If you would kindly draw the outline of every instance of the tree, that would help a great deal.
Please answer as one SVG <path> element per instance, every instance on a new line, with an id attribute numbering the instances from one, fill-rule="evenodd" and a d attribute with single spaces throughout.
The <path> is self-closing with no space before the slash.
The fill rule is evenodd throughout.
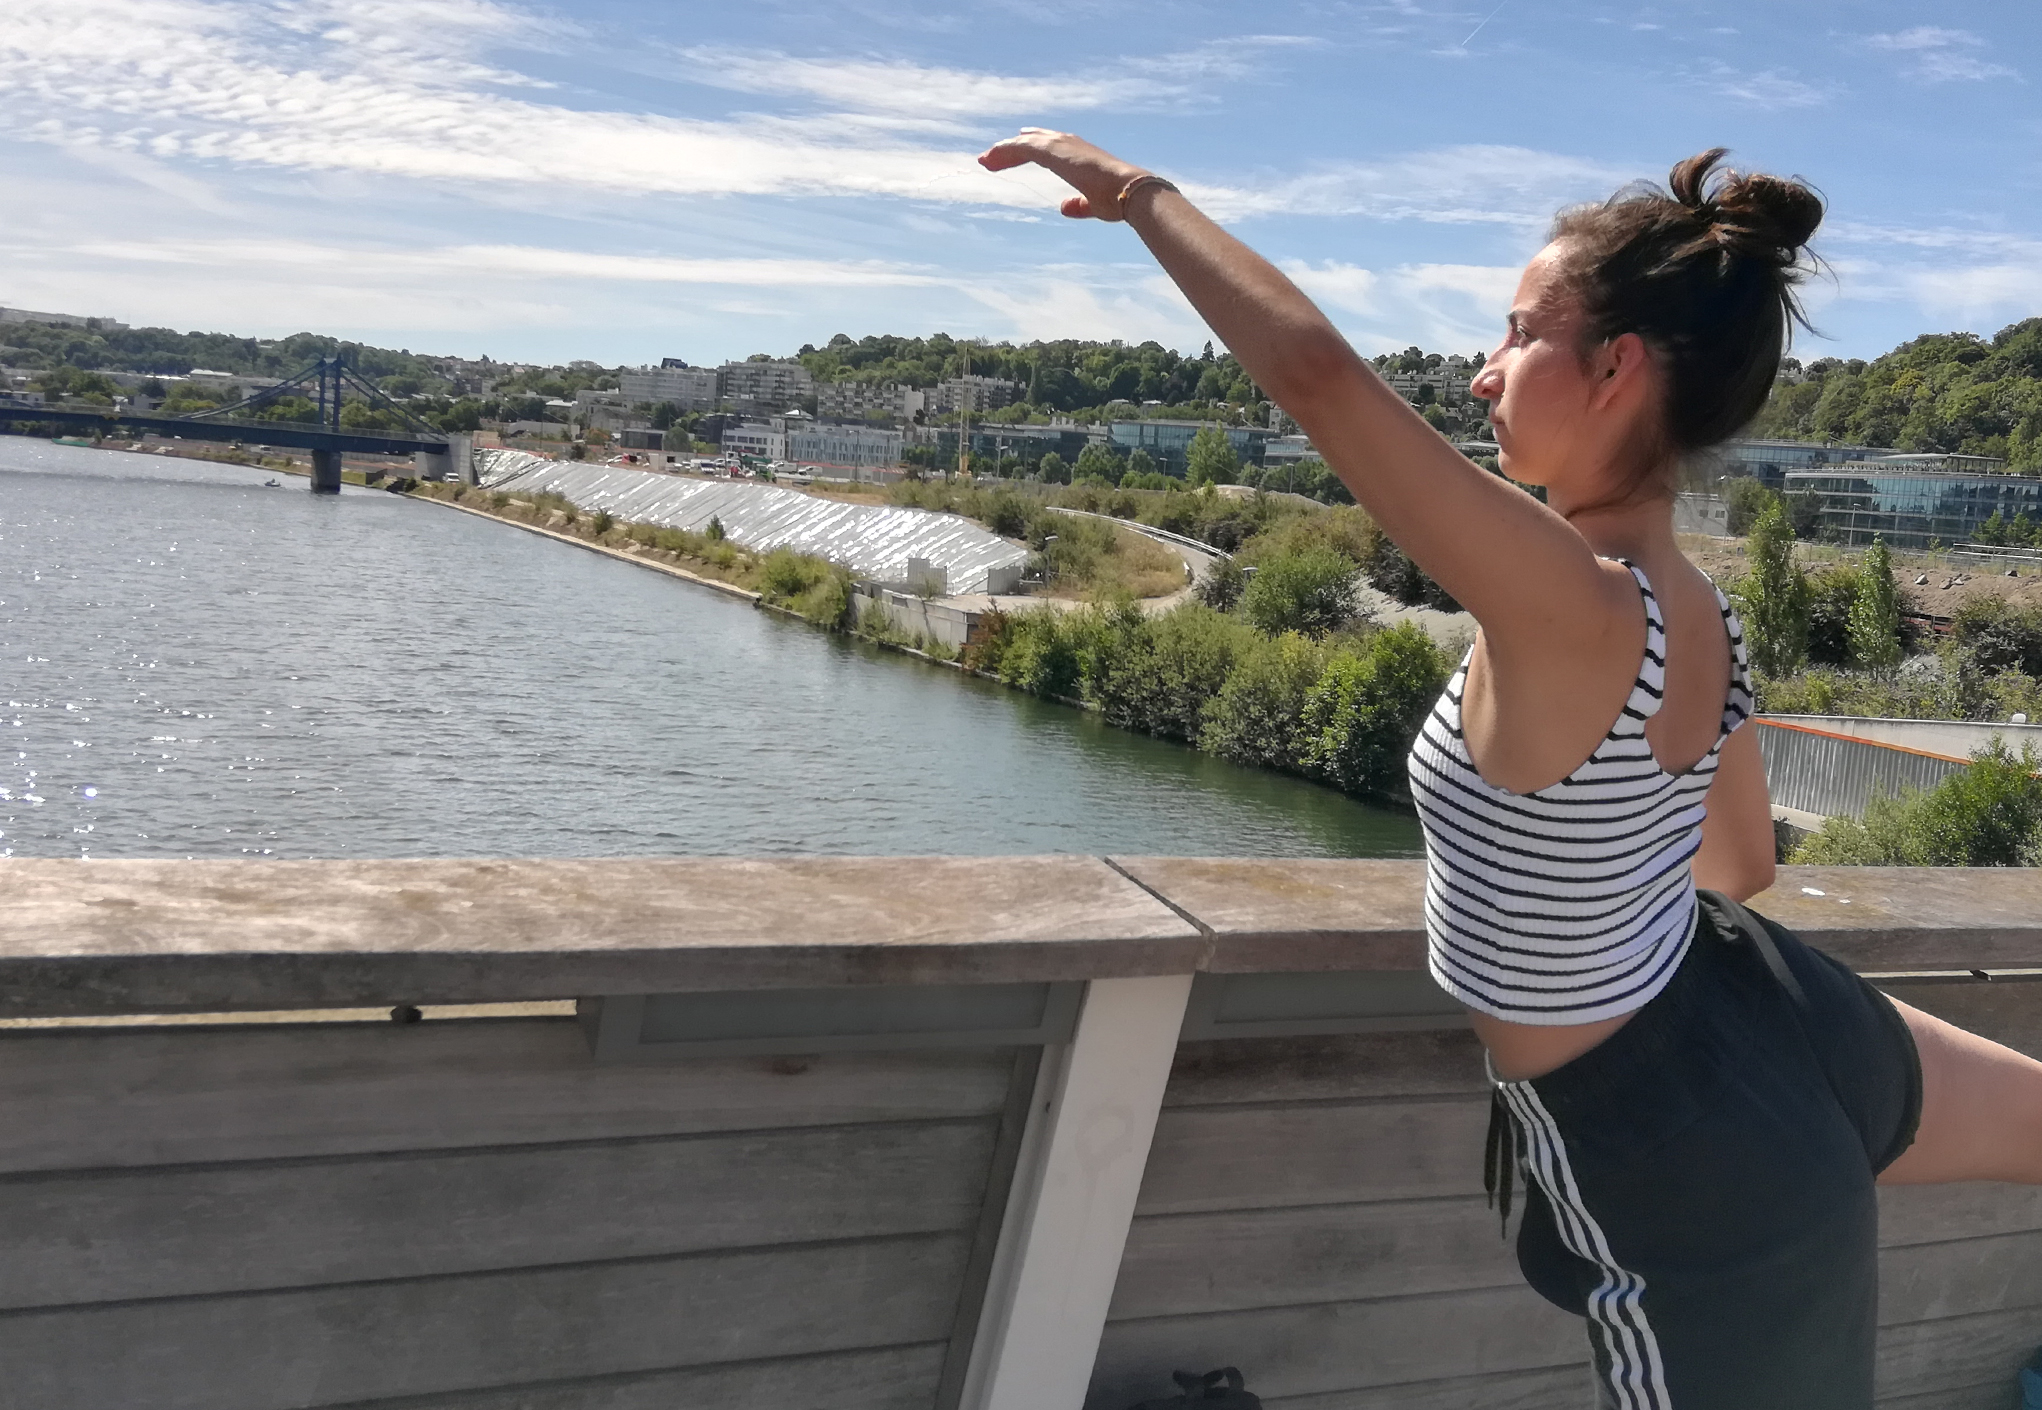
<path id="1" fill-rule="evenodd" d="M 1354 590 L 1361 571 L 1352 559 L 1330 547 L 1315 547 L 1276 555 L 1260 565 L 1241 597 L 1241 613 L 1256 627 L 1270 636 L 1291 632 L 1320 638 L 1343 624 L 1355 611 Z"/>
<path id="2" fill-rule="evenodd" d="M 1132 476 L 1153 474 L 1157 470 L 1153 459 L 1144 449 L 1136 448 L 1129 453 L 1124 470 L 1123 480 Z"/>
<path id="3" fill-rule="evenodd" d="M 1978 526 L 1973 535 L 1973 540 L 1978 543 L 1988 545 L 2005 545 L 2008 540 L 2008 531 L 2006 523 L 1999 509 L 1995 508 L 1992 514 Z"/>
<path id="4" fill-rule="evenodd" d="M 1071 477 L 1070 472 L 1065 463 L 1057 453 L 1052 451 L 1044 455 L 1037 466 L 1037 474 L 1042 482 L 1060 484 L 1069 483 Z"/>
<path id="5" fill-rule="evenodd" d="M 1103 444 L 1089 443 L 1080 454 L 1075 466 L 1076 478 L 1095 477 L 1117 485 L 1123 473 L 1123 465 L 1120 459 Z"/>
<path id="6" fill-rule="evenodd" d="M 1876 671 L 1887 671 L 1898 664 L 1901 656 L 1900 619 L 1889 554 L 1882 538 L 1876 537 L 1860 568 L 1861 585 L 1849 614 L 1849 634 L 1852 657 L 1860 668 Z"/>
<path id="7" fill-rule="evenodd" d="M 1193 485 L 1234 483 L 1239 470 L 1239 462 L 1230 439 L 1222 429 L 1208 425 L 1194 435 L 1187 452 L 1188 481 Z"/>
<path id="8" fill-rule="evenodd" d="M 1741 476 L 1729 481 L 1724 490 L 1728 518 L 1727 531 L 1733 537 L 1745 536 L 1766 505 L 1776 502 L 1778 497 L 1757 479 L 1749 476 Z"/>
<path id="9" fill-rule="evenodd" d="M 1789 675 L 1800 665 L 1805 654 L 1810 593 L 1805 576 L 1793 560 L 1793 534 L 1783 507 L 1776 502 L 1765 507 L 1752 528 L 1747 552 L 1754 567 L 1738 589 L 1751 662 L 1764 674 L 1777 677 Z"/>

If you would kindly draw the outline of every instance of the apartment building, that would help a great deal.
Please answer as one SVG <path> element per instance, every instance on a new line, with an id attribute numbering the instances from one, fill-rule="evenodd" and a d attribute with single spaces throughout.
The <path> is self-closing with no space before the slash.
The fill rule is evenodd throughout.
<path id="1" fill-rule="evenodd" d="M 973 375 L 943 380 L 929 393 L 929 412 L 940 414 L 961 411 L 971 415 L 978 415 L 1011 405 L 1023 398 L 1026 388 L 1018 382 L 1000 378 Z"/>
<path id="2" fill-rule="evenodd" d="M 619 393 L 627 405 L 672 403 L 685 412 L 711 411 L 717 407 L 721 390 L 719 373 L 713 369 L 690 367 L 676 359 L 668 359 L 659 367 L 622 372 L 619 377 Z"/>
<path id="3" fill-rule="evenodd" d="M 787 434 L 771 424 L 752 422 L 726 427 L 722 433 L 721 448 L 725 455 L 752 457 L 777 461 L 787 459 Z"/>
<path id="4" fill-rule="evenodd" d="M 818 416 L 827 418 L 858 419 L 880 418 L 901 423 L 912 421 L 916 413 L 926 409 L 928 394 L 922 390 L 900 384 L 842 381 L 819 383 L 816 388 Z"/>
<path id="5" fill-rule="evenodd" d="M 748 361 L 724 364 L 719 373 L 721 398 L 740 410 L 761 413 L 779 412 L 795 406 L 806 397 L 816 394 L 816 385 L 810 372 L 797 361 Z"/>

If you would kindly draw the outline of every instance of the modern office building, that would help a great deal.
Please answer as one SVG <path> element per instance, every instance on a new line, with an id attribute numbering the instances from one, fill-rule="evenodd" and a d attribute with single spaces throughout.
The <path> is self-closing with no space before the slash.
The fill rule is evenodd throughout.
<path id="1" fill-rule="evenodd" d="M 1111 423 L 1110 438 L 1115 447 L 1125 451 L 1141 448 L 1167 473 L 1182 476 L 1187 473 L 1188 449 L 1197 432 L 1219 424 L 1205 421 L 1156 419 L 1118 422 Z M 1270 433 L 1262 427 L 1220 427 L 1227 435 L 1241 463 L 1263 464 Z"/>
<path id="2" fill-rule="evenodd" d="M 1946 546 L 1968 541 L 1995 512 L 2008 521 L 2025 512 L 2031 521 L 2042 523 L 2042 477 L 1991 472 L 2001 463 L 1984 457 L 1898 456 L 1788 472 L 1784 478 L 1787 493 L 1812 495 L 1819 505 L 1821 538 L 1854 546 L 1882 536 L 1893 547 L 1925 548 L 1933 538 Z"/>
<path id="3" fill-rule="evenodd" d="M 786 459 L 799 464 L 853 467 L 884 467 L 898 465 L 902 460 L 903 434 L 899 430 L 863 425 L 811 423 L 788 429 L 786 436 Z"/>
<path id="4" fill-rule="evenodd" d="M 746 423 L 727 427 L 722 432 L 721 447 L 724 454 L 777 461 L 786 459 L 787 439 L 786 433 L 770 424 Z"/>
<path id="5" fill-rule="evenodd" d="M 1864 446 L 1830 445 L 1814 442 L 1753 439 L 1734 439 L 1709 453 L 1725 475 L 1733 476 L 1751 475 L 1772 490 L 1782 489 L 1787 473 L 1827 465 L 1885 459 L 1897 454 L 1891 450 Z"/>
<path id="6" fill-rule="evenodd" d="M 1105 438 L 1097 434 L 1101 428 L 1073 425 L 1027 425 L 973 424 L 970 430 L 970 451 L 979 473 L 989 473 L 991 465 L 1008 456 L 1032 463 L 1049 453 L 1055 453 L 1068 466 L 1073 466 L 1088 444 Z M 960 432 L 954 427 L 942 427 L 923 433 L 928 443 L 934 443 L 940 463 L 955 464 Z"/>

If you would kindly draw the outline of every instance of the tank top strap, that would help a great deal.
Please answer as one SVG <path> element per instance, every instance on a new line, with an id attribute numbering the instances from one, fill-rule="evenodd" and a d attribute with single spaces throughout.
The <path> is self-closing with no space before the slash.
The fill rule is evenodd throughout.
<path id="1" fill-rule="evenodd" d="M 1723 619 L 1732 654 L 1732 674 L 1724 709 L 1719 744 L 1755 713 L 1755 697 L 1751 681 L 1747 647 L 1741 621 L 1727 595 L 1712 581 Z"/>
<path id="2" fill-rule="evenodd" d="M 1613 738 L 1641 735 L 1649 719 L 1657 713 L 1663 703 L 1667 646 L 1664 621 L 1659 602 L 1643 569 L 1629 559 L 1613 559 L 1629 570 L 1638 584 L 1646 617 L 1647 635 L 1639 671 L 1622 713 L 1610 733 Z"/>

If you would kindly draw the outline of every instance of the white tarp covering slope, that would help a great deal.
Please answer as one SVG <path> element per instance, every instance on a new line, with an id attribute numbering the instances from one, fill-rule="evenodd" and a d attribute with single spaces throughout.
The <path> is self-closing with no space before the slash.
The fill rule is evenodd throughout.
<path id="1" fill-rule="evenodd" d="M 951 593 L 984 592 L 989 570 L 1025 563 L 1028 551 L 957 515 L 914 509 L 844 503 L 762 483 L 697 479 L 632 469 L 555 461 L 523 452 L 485 451 L 480 454 L 482 484 L 511 493 L 557 493 L 587 512 L 606 511 L 617 519 L 701 532 L 717 517 L 731 541 L 760 552 L 784 546 L 843 564 L 860 576 L 892 581 L 904 580 L 909 558 L 923 558 L 945 571 Z"/>

